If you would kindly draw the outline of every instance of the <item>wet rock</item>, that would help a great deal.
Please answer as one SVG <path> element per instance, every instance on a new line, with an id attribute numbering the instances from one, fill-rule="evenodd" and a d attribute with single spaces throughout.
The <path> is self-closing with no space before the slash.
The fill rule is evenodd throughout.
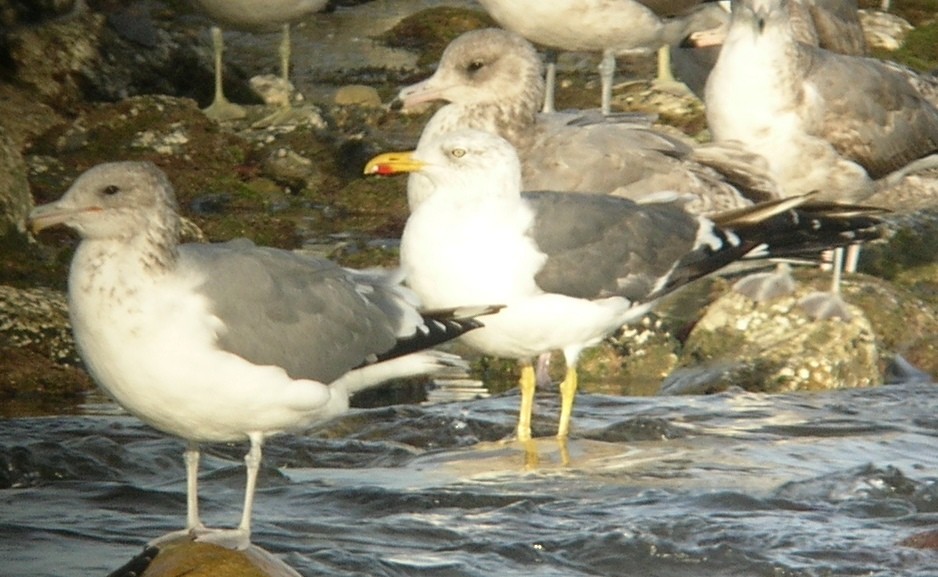
<path id="1" fill-rule="evenodd" d="M 0 124 L 0 238 L 12 234 L 17 234 L 21 235 L 25 233 L 25 220 L 32 206 L 27 177 L 26 165 L 15 143 L 7 136 L 4 128 Z"/>
<path id="2" fill-rule="evenodd" d="M 272 152 L 265 160 L 263 164 L 264 169 L 275 181 L 284 182 L 299 189 L 304 187 L 306 181 L 319 173 L 311 160 L 304 157 L 287 147 L 281 147 Z"/>
<path id="3" fill-rule="evenodd" d="M 279 76 L 271 74 L 265 74 L 252 77 L 249 82 L 252 89 L 258 94 L 265 104 L 272 106 L 285 106 L 291 103 L 297 93 L 295 88 L 290 81 Z"/>
<path id="4" fill-rule="evenodd" d="M 207 543 L 195 542 L 185 536 L 159 545 L 157 550 L 146 550 L 117 571 L 113 572 L 111 577 L 183 577 L 298 577 L 296 572 L 272 554 L 254 545 L 243 551 L 234 550 Z"/>
<path id="5" fill-rule="evenodd" d="M 372 107 L 380 107 L 382 103 L 381 99 L 376 89 L 370 86 L 360 85 L 347 85 L 339 88 L 335 94 L 334 101 L 337 105 L 344 106 L 352 105 Z"/>
<path id="6" fill-rule="evenodd" d="M 438 6 L 424 10 L 403 19 L 394 27 L 377 39 L 389 46 L 422 51 L 417 64 L 421 67 L 429 67 L 439 61 L 443 51 L 450 42 L 461 34 L 470 30 L 495 26 L 494 21 L 484 11 L 444 6 Z"/>
<path id="7" fill-rule="evenodd" d="M 68 309 L 65 295 L 58 291 L 41 287 L 24 289 L 0 285 L 0 343 L 7 347 L 16 347 L 30 350 L 58 363 L 77 366 L 81 363 L 72 338 L 68 315 Z"/>
<path id="8" fill-rule="evenodd" d="M 909 22 L 897 15 L 873 10 L 860 10 L 860 20 L 868 47 L 892 51 L 897 50 L 902 44 L 906 36 L 913 28 Z"/>
<path id="9" fill-rule="evenodd" d="M 55 290 L 40 288 L 20 289 L 0 284 L 0 395 L 3 416 L 16 416 L 61 411 L 63 406 L 74 404 L 80 395 L 94 388 L 92 380 L 79 366 L 79 360 L 72 338 L 64 294 Z"/>
<path id="10" fill-rule="evenodd" d="M 83 97 L 81 71 L 95 68 L 99 57 L 97 40 L 106 26 L 106 20 L 103 15 L 87 12 L 69 20 L 35 27 L 21 28 L 8 36 L 10 57 L 14 64 L 17 80 L 31 87 L 44 102 L 74 103 Z"/>
<path id="11" fill-rule="evenodd" d="M 763 302 L 756 302 L 734 291 L 729 291 L 710 305 L 690 334 L 685 344 L 681 362 L 684 367 L 700 367 L 710 371 L 706 393 L 737 386 L 753 391 L 774 392 L 800 390 L 825 390 L 834 388 L 870 386 L 881 382 L 876 334 L 868 318 L 860 308 L 849 304 L 850 319 L 811 320 L 799 303 L 816 289 L 800 285 L 792 294 Z M 702 373 L 691 379 L 697 388 L 701 387 Z M 690 377 L 685 372 L 678 376 L 686 382 Z M 718 366 L 726 367 L 721 371 L 711 371 Z"/>
<path id="12" fill-rule="evenodd" d="M 914 534 L 901 540 L 898 544 L 902 546 L 921 549 L 931 549 L 938 550 L 938 529 L 929 530 Z"/>
<path id="13" fill-rule="evenodd" d="M 107 14 L 90 10 L 81 11 L 73 17 L 51 21 L 39 26 L 20 27 L 5 36 L 5 55 L 12 79 L 29 87 L 43 102 L 72 106 L 84 100 L 116 100 L 140 94 L 158 93 L 192 97 L 205 104 L 212 100 L 213 82 L 211 51 L 207 41 L 193 41 L 192 36 L 205 29 L 205 25 L 168 18 L 165 9 L 158 9 L 156 3 L 137 2 L 118 8 Z M 257 102 L 243 74 L 234 69 L 225 71 L 225 93 L 238 102 Z"/>
<path id="14" fill-rule="evenodd" d="M 860 309 L 870 321 L 883 350 L 899 354 L 915 367 L 931 375 L 933 379 L 938 377 L 938 308 L 934 302 L 923 299 L 917 292 L 879 278 L 861 275 L 847 279 L 841 288 L 845 299 Z M 925 267 L 919 269 L 928 280 L 929 287 L 938 286 L 938 267 Z M 924 290 L 936 298 L 936 291 L 932 288 Z"/>

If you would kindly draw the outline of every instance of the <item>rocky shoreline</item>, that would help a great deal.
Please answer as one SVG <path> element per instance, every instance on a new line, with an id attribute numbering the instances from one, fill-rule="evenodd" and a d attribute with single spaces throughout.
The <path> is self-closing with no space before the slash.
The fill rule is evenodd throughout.
<path id="1" fill-rule="evenodd" d="M 465 30 L 490 24 L 482 9 L 441 6 L 420 11 L 385 32 L 380 42 L 410 49 L 414 63 L 408 67 L 363 67 L 331 78 L 330 99 L 303 102 L 307 115 L 286 127 L 256 128 L 251 124 L 270 111 L 248 87 L 247 63 L 228 62 L 228 97 L 249 107 L 247 119 L 218 125 L 199 111 L 211 98 L 211 57 L 206 38 L 207 22 L 184 2 L 145 2 L 95 2 L 75 15 L 64 2 L 48 2 L 46 19 L 0 13 L 6 31 L 0 40 L 0 326 L 0 396 L 4 416 L 69 411 L 93 385 L 82 369 L 70 339 L 63 291 L 74 237 L 60 230 L 33 239 L 25 229 L 24 219 L 33 204 L 57 199 L 76 175 L 100 161 L 150 159 L 166 171 L 173 182 L 193 240 L 221 241 L 244 235 L 261 244 L 313 251 L 353 267 L 395 264 L 396 244 L 407 215 L 404 179 L 364 179 L 361 167 L 375 153 L 412 147 L 430 113 L 403 116 L 387 106 L 400 86 L 427 75 L 447 42 Z M 847 277 L 843 296 L 854 307 L 853 320 L 811 321 L 782 301 L 752 304 L 730 290 L 728 279 L 709 280 L 668 300 L 648 321 L 587 355 L 581 363 L 585 389 L 623 394 L 654 394 L 669 374 L 670 392 L 716 392 L 732 385 L 768 391 L 876 385 L 892 379 L 886 372 L 897 355 L 923 372 L 906 378 L 936 378 L 938 369 L 938 266 L 935 262 L 933 214 L 923 210 L 891 228 L 890 239 L 864 251 L 860 274 Z M 702 140 L 702 106 L 692 96 L 657 92 L 642 81 L 619 86 L 616 101 L 619 107 L 650 112 Z M 591 63 L 571 55 L 562 68 L 560 107 L 591 106 L 596 89 Z M 496 390 L 513 386 L 514 363 L 477 359 L 476 369 Z M 830 278 L 810 268 L 794 272 L 805 290 L 825 290 Z M 653 60 L 637 58 L 623 62 L 627 76 L 648 77 Z M 933 13 L 931 22 L 918 15 L 919 30 L 936 30 Z M 367 12 L 367 5 L 341 10 Z"/>

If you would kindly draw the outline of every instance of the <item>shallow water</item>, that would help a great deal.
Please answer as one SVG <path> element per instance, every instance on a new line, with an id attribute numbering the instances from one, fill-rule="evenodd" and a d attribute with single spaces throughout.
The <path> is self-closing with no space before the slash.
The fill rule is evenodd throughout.
<path id="1" fill-rule="evenodd" d="M 766 395 L 735 392 L 703 397 L 621 397 L 585 394 L 578 397 L 568 466 L 561 465 L 557 442 L 549 438 L 539 439 L 540 463 L 527 467 L 520 446 L 498 441 L 512 433 L 518 397 L 512 393 L 479 400 L 359 410 L 304 435 L 276 437 L 267 444 L 255 512 L 255 542 L 280 556 L 303 575 L 380 575 L 515 576 L 658 575 L 663 576 L 938 575 L 938 552 L 900 546 L 901 539 L 938 527 L 938 386 L 909 384 L 815 394 Z M 186 511 L 182 445 L 123 415 L 96 415 L 0 420 L 0 575 L 106 575 L 136 554 L 145 541 L 181 527 Z M 243 483 L 242 445 L 209 447 L 203 467 L 201 494 L 205 518 L 212 525 L 234 525 L 239 517 Z M 536 432 L 548 436 L 556 418 L 557 396 L 546 392 L 538 395 Z"/>
<path id="2" fill-rule="evenodd" d="M 367 69 L 415 70 L 418 54 L 413 51 L 391 48 L 376 40 L 378 36 L 390 29 L 405 17 L 427 8 L 445 6 L 481 9 L 479 5 L 470 0 L 375 0 L 355 7 L 340 8 L 330 13 L 315 14 L 294 26 L 291 33 L 292 44 L 291 73 L 290 78 L 298 90 L 308 98 L 329 100 L 336 86 L 329 84 L 337 79 L 346 84 L 349 78 L 363 76 L 362 82 L 367 82 Z M 281 35 L 279 31 L 267 33 L 240 33 L 236 31 L 226 31 L 227 60 L 239 65 L 250 76 L 266 73 L 280 74 L 279 50 Z"/>

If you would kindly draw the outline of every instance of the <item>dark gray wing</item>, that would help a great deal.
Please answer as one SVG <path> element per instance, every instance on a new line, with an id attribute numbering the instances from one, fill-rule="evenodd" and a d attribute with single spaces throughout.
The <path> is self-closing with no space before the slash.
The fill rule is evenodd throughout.
<path id="1" fill-rule="evenodd" d="M 716 215 L 712 221 L 689 214 L 677 203 L 656 203 L 638 204 L 616 197 L 543 192 L 524 194 L 536 217 L 530 235 L 548 259 L 535 278 L 541 290 L 582 298 L 622 296 L 633 302 L 646 302 L 660 297 L 692 281 L 744 257 L 789 256 L 879 238 L 880 208 L 812 201 L 809 196 L 781 199 Z M 750 254 L 757 247 L 765 248 L 757 255 Z"/>
<path id="2" fill-rule="evenodd" d="M 600 195 L 573 195 L 564 193 L 535 192 L 524 195 L 536 215 L 531 234 L 539 249 L 549 257 L 535 279 L 541 290 L 582 298 L 593 298 L 617 295 L 636 301 L 643 301 L 686 253 L 694 249 L 700 221 L 682 209 L 680 205 L 670 203 L 638 204 L 625 199 Z"/>
<path id="3" fill-rule="evenodd" d="M 395 333 L 400 321 L 371 302 L 345 270 L 328 260 L 302 256 L 287 251 L 258 247 L 245 239 L 221 244 L 189 244 L 180 246 L 181 266 L 194 266 L 204 272 L 206 280 L 198 289 L 211 301 L 213 312 L 226 325 L 218 340 L 218 346 L 257 364 L 282 366 L 292 378 L 307 378 L 329 383 L 348 371 L 393 348 L 397 341 Z"/>

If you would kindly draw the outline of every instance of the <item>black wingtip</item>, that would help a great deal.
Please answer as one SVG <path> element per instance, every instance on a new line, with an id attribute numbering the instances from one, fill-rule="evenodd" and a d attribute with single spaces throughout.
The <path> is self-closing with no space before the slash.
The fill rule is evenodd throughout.
<path id="1" fill-rule="evenodd" d="M 719 247 L 702 246 L 682 259 L 649 298 L 659 298 L 688 283 L 738 260 L 805 256 L 814 255 L 824 250 L 877 240 L 886 235 L 881 216 L 889 211 L 881 208 L 813 200 L 813 194 L 761 203 L 754 206 L 722 213 L 711 218 L 714 224 L 712 234 L 717 240 Z"/>
<path id="2" fill-rule="evenodd" d="M 376 357 L 375 362 L 382 362 L 433 347 L 457 338 L 470 331 L 483 327 L 484 323 L 479 317 L 497 313 L 504 305 L 482 305 L 423 311 L 421 315 L 425 322 L 413 335 L 398 340 L 393 348 Z"/>

